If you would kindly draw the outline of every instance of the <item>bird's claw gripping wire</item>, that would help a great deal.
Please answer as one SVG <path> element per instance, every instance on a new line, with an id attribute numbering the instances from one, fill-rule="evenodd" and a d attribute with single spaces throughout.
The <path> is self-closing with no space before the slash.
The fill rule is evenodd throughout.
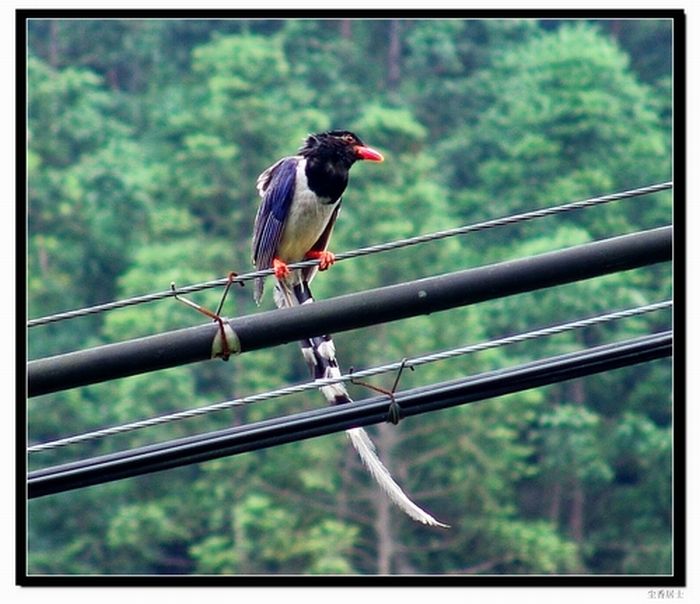
<path id="1" fill-rule="evenodd" d="M 228 276 L 228 281 L 216 313 L 194 302 L 179 295 L 175 286 L 175 282 L 171 282 L 170 289 L 174 294 L 174 298 L 217 322 L 219 327 L 220 341 L 220 351 L 215 340 L 212 357 L 217 356 L 226 362 L 232 353 L 232 348 L 229 342 L 229 337 L 233 335 L 230 328 L 221 317 L 220 314 L 226 295 L 237 274 L 231 271 Z M 241 283 L 242 287 L 245 284 Z"/>
<path id="2" fill-rule="evenodd" d="M 391 399 L 388 412 L 388 420 L 396 426 L 402 418 L 403 414 L 400 404 L 396 401 L 395 394 L 403 371 L 407 364 L 408 358 L 403 358 L 401 362 L 392 388 L 389 390 L 352 378 L 353 368 L 350 368 L 349 373 L 351 377 L 350 382 L 356 385 L 362 386 L 385 395 Z M 414 366 L 409 366 L 409 369 L 414 370 Z"/>
<path id="3" fill-rule="evenodd" d="M 274 274 L 278 280 L 282 280 L 288 277 L 291 273 L 290 269 L 288 268 L 287 263 L 276 257 L 273 260 L 273 266 Z"/>
<path id="4" fill-rule="evenodd" d="M 324 271 L 334 264 L 336 260 L 335 256 L 332 252 L 325 250 L 311 250 L 305 255 L 305 259 L 318 259 L 319 263 L 318 267 L 320 271 Z"/>

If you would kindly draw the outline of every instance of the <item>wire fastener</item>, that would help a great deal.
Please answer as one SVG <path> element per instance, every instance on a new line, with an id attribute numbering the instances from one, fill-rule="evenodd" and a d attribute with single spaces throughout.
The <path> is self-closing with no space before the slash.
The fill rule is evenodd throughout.
<path id="1" fill-rule="evenodd" d="M 237 354 L 241 351 L 240 341 L 228 322 L 224 320 L 221 316 L 200 305 L 177 294 L 175 283 L 171 282 L 170 287 L 175 299 L 211 318 L 218 323 L 219 329 L 212 343 L 211 359 L 220 358 L 226 362 L 231 354 Z M 226 294 L 236 274 L 232 272 L 229 275 L 229 282 L 225 291 Z M 219 308 L 220 309 L 223 304 L 224 299 L 222 298 Z"/>
<path id="2" fill-rule="evenodd" d="M 396 400 L 395 395 L 403 370 L 407 366 L 408 358 L 404 357 L 400 363 L 393 386 L 389 390 L 358 380 L 352 376 L 354 369 L 351 367 L 349 371 L 350 378 L 350 382 L 356 385 L 362 386 L 379 393 L 387 396 L 391 399 L 387 419 L 396 426 L 403 417 L 403 413 L 400 405 Z M 414 372 L 414 366 L 408 365 L 409 369 Z"/>

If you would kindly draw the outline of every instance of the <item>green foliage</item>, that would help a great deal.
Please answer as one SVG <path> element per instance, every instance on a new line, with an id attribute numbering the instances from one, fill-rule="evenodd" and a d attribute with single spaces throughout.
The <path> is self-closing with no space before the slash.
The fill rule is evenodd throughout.
<path id="1" fill-rule="evenodd" d="M 639 83 L 630 71 L 628 58 L 615 44 L 588 25 L 563 26 L 554 32 L 540 33 L 519 46 L 497 55 L 493 66 L 475 75 L 486 95 L 484 109 L 473 123 L 466 123 L 459 130 L 459 135 L 444 142 L 445 158 L 451 185 L 470 187 L 468 201 L 484 203 L 494 195 L 505 205 L 504 211 L 520 210 L 524 204 L 550 204 L 573 198 L 579 198 L 669 178 L 669 131 L 662 130 L 649 90 Z M 646 204 L 634 202 L 625 206 L 607 207 L 582 220 L 599 220 L 596 226 L 585 223 L 596 236 L 611 225 L 630 226 L 637 223 Z M 665 207 L 670 218 L 670 200 Z"/>
<path id="2" fill-rule="evenodd" d="M 575 480 L 593 484 L 610 482 L 613 473 L 605 461 L 601 447 L 601 441 L 596 432 L 600 424 L 600 418 L 594 413 L 580 406 L 563 404 L 559 406 L 551 412 L 541 415 L 540 424 L 544 441 L 542 448 L 547 460 L 541 467 L 544 472 L 551 472 Z"/>
<path id="3" fill-rule="evenodd" d="M 115 103 L 96 74 L 76 67 L 59 72 L 51 69 L 39 59 L 31 57 L 29 63 L 29 86 L 31 90 L 29 108 L 30 169 L 28 183 L 29 201 L 28 224 L 33 236 L 29 240 L 28 267 L 35 279 L 30 280 L 29 289 L 34 312 L 44 314 L 56 309 L 82 306 L 113 299 L 116 293 L 115 281 L 131 260 L 130 252 L 141 241 L 139 235 L 147 231 L 151 213 L 149 179 L 151 174 L 138 143 L 130 137 L 129 128 L 112 115 Z M 76 343 L 75 333 L 59 329 L 55 344 Z M 53 344 L 41 351 L 51 352 Z"/>
<path id="4" fill-rule="evenodd" d="M 189 536 L 184 528 L 176 523 L 158 501 L 144 504 L 122 506 L 116 516 L 111 520 L 109 529 L 106 535 L 107 545 L 130 559 L 134 569 L 143 568 L 158 561 L 162 555 L 160 544 L 169 542 L 175 539 L 182 540 Z"/>
<path id="5" fill-rule="evenodd" d="M 276 159 L 293 153 L 307 133 L 333 127 L 351 129 L 387 157 L 383 164 L 360 163 L 354 168 L 331 246 L 340 251 L 669 179 L 671 122 L 670 21 L 589 22 L 518 20 L 110 20 L 31 20 L 28 58 L 28 310 L 32 317 L 250 270 L 250 239 L 257 203 L 256 176 Z M 409 494 L 453 528 L 434 532 L 389 509 L 342 435 L 332 435 L 29 502 L 29 572 L 52 574 L 159 574 L 584 573 L 669 573 L 671 568 L 671 377 L 669 363 L 660 361 L 404 420 L 400 425 L 371 428 L 382 457 Z M 655 266 L 334 336 L 342 368 L 370 366 L 666 298 L 673 292 L 669 266 Z M 235 398 L 309 379 L 295 343 L 218 362 L 202 363 L 41 397 L 28 402 L 29 439 L 35 442 Z M 312 283 L 315 295 L 322 298 L 553 250 L 671 222 L 671 194 L 665 193 L 339 263 Z M 668 328 L 669 314 L 658 313 L 404 371 L 400 389 L 443 381 Z M 28 350 L 33 358 L 203 323 L 205 317 L 171 299 L 31 330 Z M 34 468 L 320 407 L 321 395 L 309 392 L 47 453 L 29 460 Z M 233 316 L 257 312 L 249 286 L 232 290 L 223 313 Z M 217 308 L 220 290 L 188 296 L 208 308 Z M 358 385 L 350 387 L 356 400 L 374 394 Z M 390 388 L 395 376 L 381 376 L 369 381 Z"/>
<path id="6" fill-rule="evenodd" d="M 229 536 L 213 535 L 192 548 L 192 554 L 197 563 L 197 571 L 204 573 L 250 573 L 262 568 L 270 572 L 280 571 L 285 568 L 293 572 L 315 574 L 348 573 L 353 571 L 346 554 L 354 543 L 357 530 L 335 520 L 327 519 L 307 529 L 300 527 L 296 515 L 274 503 L 271 498 L 265 495 L 252 493 L 243 500 L 231 508 L 231 521 Z"/>
<path id="7" fill-rule="evenodd" d="M 487 533 L 487 538 L 492 542 L 490 548 L 496 561 L 496 569 L 501 572 L 516 574 L 524 573 L 547 574 L 563 574 L 575 572 L 580 568 L 576 545 L 562 537 L 553 525 L 545 522 L 525 522 L 505 519 L 495 522 Z"/>

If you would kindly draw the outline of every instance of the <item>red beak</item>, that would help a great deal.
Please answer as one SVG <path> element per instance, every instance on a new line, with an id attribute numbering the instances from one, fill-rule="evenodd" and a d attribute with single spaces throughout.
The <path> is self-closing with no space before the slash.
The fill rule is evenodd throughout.
<path id="1" fill-rule="evenodd" d="M 365 160 L 380 162 L 384 161 L 384 158 L 381 153 L 371 148 L 363 146 L 355 146 L 354 150 L 358 158 Z"/>

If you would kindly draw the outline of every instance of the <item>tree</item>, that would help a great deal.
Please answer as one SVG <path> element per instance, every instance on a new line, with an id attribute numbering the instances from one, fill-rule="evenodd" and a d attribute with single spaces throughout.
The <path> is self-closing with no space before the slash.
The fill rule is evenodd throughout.
<path id="1" fill-rule="evenodd" d="M 526 20 L 87 20 L 33 20 L 29 33 L 29 311 L 31 317 L 215 278 L 250 270 L 250 237 L 257 203 L 256 176 L 279 157 L 294 153 L 308 131 L 348 127 L 386 155 L 384 164 L 355 166 L 330 248 L 337 252 L 665 179 L 670 176 L 670 109 L 667 23 L 580 23 Z M 382 496 L 340 434 L 35 500 L 29 506 L 29 572 L 55 574 L 184 573 L 662 573 L 670 570 L 671 377 L 667 361 L 656 362 L 372 428 L 382 457 L 409 494 L 452 528 L 434 531 L 406 519 Z M 341 368 L 362 368 L 669 297 L 673 283 L 669 267 L 657 266 L 334 336 Z M 35 442 L 238 397 L 309 379 L 296 343 L 285 346 L 39 397 L 28 402 L 30 440 Z M 670 221 L 670 194 L 664 193 L 581 212 L 354 259 L 318 275 L 311 287 L 319 299 L 564 247 Z M 425 385 L 667 328 L 667 312 L 404 370 L 399 389 Z M 35 357 L 202 323 L 207 319 L 173 299 L 31 330 L 30 354 Z M 312 391 L 31 456 L 31 469 L 322 406 L 324 397 Z M 249 287 L 235 287 L 226 303 L 225 316 L 257 312 Z M 215 309 L 221 291 L 211 290 L 190 297 Z M 354 384 L 350 394 L 358 400 L 376 393 Z M 390 388 L 395 375 L 368 380 Z"/>
<path id="2" fill-rule="evenodd" d="M 503 208 L 500 214 L 594 195 L 605 190 L 616 190 L 669 178 L 668 134 L 654 109 L 653 96 L 630 72 L 627 57 L 594 27 L 580 24 L 560 26 L 498 56 L 493 65 L 475 76 L 489 99 L 475 125 L 466 125 L 441 147 L 455 168 L 448 177 L 467 209 L 499 199 Z M 522 494 L 529 498 L 533 488 L 540 494 L 533 509 L 548 509 L 551 521 L 562 524 L 583 552 L 597 541 L 589 532 L 603 519 L 589 501 L 623 488 L 615 483 L 607 446 L 608 427 L 621 421 L 620 413 L 638 404 L 630 391 L 610 386 L 622 379 L 619 374 L 583 380 L 551 389 L 549 406 L 532 432 L 541 437 L 538 480 L 522 481 Z M 669 295 L 670 275 L 666 267 L 608 277 L 486 304 L 488 322 L 495 332 L 517 331 L 659 299 Z M 636 228 L 647 228 L 671 221 L 669 197 L 657 196 L 566 218 L 570 226 L 553 226 L 544 220 L 492 235 L 489 242 L 495 259 L 503 256 L 505 246 L 517 258 Z M 623 326 L 604 327 L 509 351 L 518 358 L 528 358 L 601 343 L 635 333 L 635 322 Z M 654 512 L 661 527 L 668 508 L 660 505 Z M 669 406 L 667 397 L 656 400 L 657 412 Z M 629 374 L 645 374 L 646 368 L 634 368 Z M 460 161 L 462 153 L 475 163 Z"/>
<path id="3" fill-rule="evenodd" d="M 482 102 L 483 110 L 475 123 L 467 123 L 443 145 L 445 152 L 441 157 L 446 164 L 455 167 L 448 173 L 451 186 L 468 189 L 466 207 L 497 198 L 505 211 L 520 210 L 525 203 L 546 204 L 667 179 L 670 175 L 669 153 L 670 139 L 654 111 L 652 94 L 630 74 L 628 58 L 593 27 L 578 24 L 535 36 L 521 47 L 500 55 L 492 67 L 474 77 L 488 94 Z M 642 220 L 670 216 L 670 202 L 667 196 L 664 204 L 633 203 L 595 212 L 599 227 L 587 222 L 591 215 L 582 216 L 583 223 L 595 235 L 611 225 L 639 224 Z"/>
<path id="4" fill-rule="evenodd" d="M 128 265 L 130 245 L 143 238 L 149 227 L 149 182 L 151 172 L 140 149 L 129 137 L 129 127 L 112 116 L 116 101 L 105 89 L 100 78 L 91 72 L 72 68 L 56 71 L 38 59 L 29 57 L 29 91 L 28 224 L 32 236 L 29 241 L 28 269 L 30 274 L 29 289 L 32 302 L 32 314 L 38 315 L 105 301 L 113 297 L 115 278 Z M 58 328 L 53 331 L 53 342 L 48 349 L 42 346 L 43 354 L 75 342 L 75 332 Z M 96 329 L 97 321 L 92 321 L 89 328 Z"/>

